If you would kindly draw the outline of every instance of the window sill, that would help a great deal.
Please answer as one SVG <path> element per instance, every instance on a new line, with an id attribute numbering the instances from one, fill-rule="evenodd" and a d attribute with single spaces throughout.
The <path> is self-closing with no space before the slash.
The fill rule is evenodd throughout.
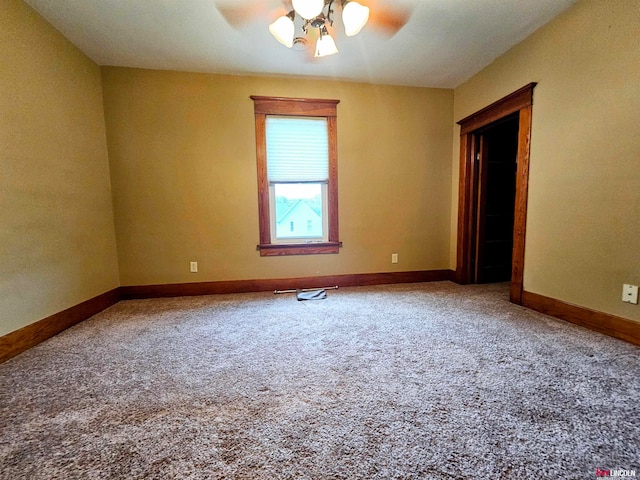
<path id="1" fill-rule="evenodd" d="M 257 246 L 261 256 L 274 256 L 297 255 L 332 254 L 336 254 L 339 253 L 339 249 L 342 245 L 342 242 L 325 242 L 323 243 L 287 244 L 261 244 Z"/>

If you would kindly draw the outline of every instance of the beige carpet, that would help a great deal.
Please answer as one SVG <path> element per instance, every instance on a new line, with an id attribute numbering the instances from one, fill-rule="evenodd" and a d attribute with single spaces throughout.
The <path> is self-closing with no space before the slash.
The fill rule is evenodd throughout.
<path id="1" fill-rule="evenodd" d="M 595 469 L 634 468 L 640 477 L 640 348 L 509 304 L 505 285 L 464 287 L 446 282 L 341 289 L 329 292 L 326 300 L 299 302 L 292 296 L 278 296 L 268 293 L 128 301 L 119 304 L 0 366 L 0 479 L 138 479 L 147 478 L 234 479 L 481 479 L 595 479 Z"/>

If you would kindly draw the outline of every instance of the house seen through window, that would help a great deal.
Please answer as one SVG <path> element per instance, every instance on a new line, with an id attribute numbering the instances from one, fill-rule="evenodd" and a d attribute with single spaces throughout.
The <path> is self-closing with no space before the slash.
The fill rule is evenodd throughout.
<path id="1" fill-rule="evenodd" d="M 275 204 L 275 233 L 278 240 L 302 239 L 317 240 L 323 240 L 323 221 L 323 198 L 321 185 L 315 184 L 276 184 L 274 188 Z"/>

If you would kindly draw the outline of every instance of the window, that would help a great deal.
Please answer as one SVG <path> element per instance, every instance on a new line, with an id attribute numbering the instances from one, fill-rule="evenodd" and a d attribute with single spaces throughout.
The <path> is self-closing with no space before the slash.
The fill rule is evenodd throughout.
<path id="1" fill-rule="evenodd" d="M 256 126 L 256 147 L 258 182 L 258 199 L 260 230 L 260 243 L 258 247 L 262 256 L 305 254 L 338 253 L 340 245 L 338 233 L 336 112 L 338 100 L 298 99 L 253 96 Z"/>

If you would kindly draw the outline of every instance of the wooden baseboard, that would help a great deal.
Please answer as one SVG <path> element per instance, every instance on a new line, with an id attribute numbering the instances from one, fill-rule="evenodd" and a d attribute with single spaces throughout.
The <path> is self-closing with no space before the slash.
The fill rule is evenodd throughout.
<path id="1" fill-rule="evenodd" d="M 354 274 L 278 279 L 246 280 L 121 287 L 109 291 L 8 334 L 0 337 L 0 363 L 5 361 L 72 326 L 81 322 L 124 299 L 134 299 L 268 291 L 279 289 L 313 288 L 337 285 L 342 287 L 441 281 L 455 281 L 455 272 L 451 270 L 431 270 L 427 271 L 395 272 L 364 274 Z M 640 346 L 640 323 L 631 320 L 582 307 L 524 290 L 522 297 L 522 305 L 537 311 Z"/>
<path id="2" fill-rule="evenodd" d="M 134 286 L 126 286 L 120 287 L 120 293 L 121 299 L 135 299 L 201 295 L 255 292 L 290 289 L 324 287 L 336 285 L 342 287 L 438 281 L 453 280 L 455 272 L 448 270 L 430 270 L 428 271 L 394 272 L 366 274 L 354 274 L 293 278 L 226 281 L 174 284 Z"/>
<path id="3" fill-rule="evenodd" d="M 10 333 L 0 337 L 0 363 L 5 361 L 42 342 L 54 336 L 64 330 L 83 321 L 118 302 L 120 298 L 119 287 L 95 297 Z"/>
<path id="4" fill-rule="evenodd" d="M 226 281 L 142 286 L 127 286 L 114 289 L 8 334 L 0 337 L 0 363 L 5 361 L 73 326 L 124 299 L 134 299 L 250 292 L 269 291 L 280 289 L 312 288 L 339 285 L 340 287 L 454 280 L 454 272 L 450 270 L 425 271 L 340 275 L 279 279 Z"/>
<path id="5" fill-rule="evenodd" d="M 584 327 L 604 334 L 610 336 L 624 340 L 640 346 L 640 322 L 638 322 L 613 315 L 593 310 L 527 291 L 524 291 L 522 297 L 522 305 L 526 307 L 537 311 Z"/>

